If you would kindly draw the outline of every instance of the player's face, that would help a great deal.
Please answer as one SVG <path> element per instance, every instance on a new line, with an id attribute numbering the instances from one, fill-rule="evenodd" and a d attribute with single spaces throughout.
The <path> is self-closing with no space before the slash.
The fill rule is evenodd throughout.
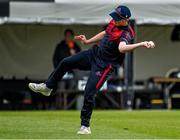
<path id="1" fill-rule="evenodd" d="M 121 19 L 123 20 L 115 21 L 115 26 L 127 26 L 129 23 L 129 19 Z"/>
<path id="2" fill-rule="evenodd" d="M 123 16 L 120 14 L 119 14 L 118 10 L 116 13 L 119 17 L 120 19 L 119 20 L 115 20 L 115 26 L 127 26 L 129 23 L 129 18 L 127 18 Z"/>

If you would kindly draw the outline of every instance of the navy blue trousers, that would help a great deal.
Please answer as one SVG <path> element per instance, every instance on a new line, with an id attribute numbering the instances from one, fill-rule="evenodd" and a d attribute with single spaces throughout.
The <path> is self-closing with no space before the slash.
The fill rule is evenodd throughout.
<path id="1" fill-rule="evenodd" d="M 73 69 L 86 70 L 90 70 L 90 74 L 85 88 L 84 98 L 84 102 L 83 107 L 81 111 L 81 125 L 87 126 L 87 128 L 90 124 L 90 121 L 92 113 L 94 107 L 95 99 L 95 95 L 102 86 L 107 79 L 108 76 L 112 73 L 113 69 L 112 65 L 110 64 L 105 65 L 104 61 L 103 63 L 103 60 L 101 64 L 99 60 L 98 62 L 91 48 L 90 50 L 80 52 L 75 55 L 68 57 L 62 60 L 57 67 L 51 74 L 46 82 L 47 87 L 53 89 L 56 87 L 57 83 L 61 80 L 65 73 L 72 70 Z"/>

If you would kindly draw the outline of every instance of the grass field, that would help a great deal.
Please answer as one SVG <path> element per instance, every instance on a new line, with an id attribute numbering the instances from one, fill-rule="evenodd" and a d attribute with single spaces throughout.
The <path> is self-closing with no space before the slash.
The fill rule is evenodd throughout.
<path id="1" fill-rule="evenodd" d="M 80 111 L 40 111 L 35 112 L 0 112 L 0 139 L 9 138 L 13 138 L 20 139 L 18 138 L 33 139 L 46 139 L 50 138 L 67 139 L 128 139 L 139 138 L 152 139 L 156 138 L 160 139 L 165 138 L 180 138 L 180 111 L 94 111 L 92 121 L 92 125 L 91 127 L 92 131 L 91 135 L 82 136 L 75 134 L 79 127 L 80 118 L 79 120 Z"/>

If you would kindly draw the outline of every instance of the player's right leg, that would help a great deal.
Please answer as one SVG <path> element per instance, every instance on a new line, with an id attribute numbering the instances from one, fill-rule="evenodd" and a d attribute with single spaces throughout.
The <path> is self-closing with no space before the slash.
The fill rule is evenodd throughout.
<path id="1" fill-rule="evenodd" d="M 85 70 L 89 70 L 91 69 L 92 53 L 90 50 L 86 50 L 88 51 L 85 51 L 78 53 L 77 54 L 66 58 L 61 61 L 57 67 L 51 74 L 48 79 L 45 83 L 38 84 L 34 83 L 29 83 L 29 87 L 32 91 L 40 93 L 43 95 L 48 96 L 50 96 L 51 93 L 54 88 L 56 88 L 58 82 L 61 80 L 65 73 L 73 69 Z"/>

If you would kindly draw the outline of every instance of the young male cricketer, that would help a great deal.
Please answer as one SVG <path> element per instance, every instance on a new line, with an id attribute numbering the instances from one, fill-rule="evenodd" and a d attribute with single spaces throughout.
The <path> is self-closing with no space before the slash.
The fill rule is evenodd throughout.
<path id="1" fill-rule="evenodd" d="M 112 18 L 107 27 L 106 30 L 99 33 L 90 39 L 86 39 L 85 35 L 74 36 L 78 40 L 82 43 L 86 45 L 92 44 L 100 41 L 99 47 L 93 47 L 88 50 L 80 52 L 75 55 L 68 57 L 62 60 L 57 67 L 51 74 L 46 82 L 38 84 L 34 83 L 29 83 L 29 87 L 32 91 L 40 93 L 46 96 L 50 96 L 51 92 L 57 86 L 57 82 L 61 80 L 65 73 L 73 69 L 86 70 L 90 70 L 90 73 L 85 90 L 84 97 L 84 102 L 83 107 L 81 111 L 81 127 L 77 134 L 91 134 L 90 125 L 90 121 L 94 105 L 95 99 L 95 95 L 99 90 L 107 79 L 110 74 L 112 73 L 114 68 L 122 64 L 126 53 L 135 50 L 133 49 L 144 47 L 148 49 L 156 47 L 152 41 L 146 41 L 134 44 L 131 43 L 134 37 L 134 33 L 132 29 L 129 24 L 129 18 L 131 17 L 131 13 L 129 8 L 125 6 L 120 5 L 109 14 Z"/>

